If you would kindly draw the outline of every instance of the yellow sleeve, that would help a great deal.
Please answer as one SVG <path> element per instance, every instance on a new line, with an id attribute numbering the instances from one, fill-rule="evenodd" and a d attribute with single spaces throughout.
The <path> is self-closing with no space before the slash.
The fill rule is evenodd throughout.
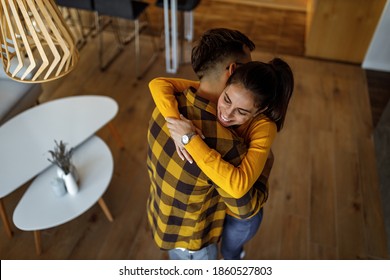
<path id="1" fill-rule="evenodd" d="M 276 134 L 276 124 L 268 120 L 266 121 L 260 121 L 250 128 L 249 136 L 248 140 L 250 141 L 247 153 L 239 166 L 237 167 L 223 160 L 221 156 L 217 151 L 210 148 L 207 145 L 199 136 L 194 136 L 190 142 L 186 145 L 186 149 L 203 172 L 218 186 L 234 198 L 240 198 L 251 188 L 262 172 L 268 156 L 271 146 Z"/>
<path id="2" fill-rule="evenodd" d="M 184 79 L 174 78 L 164 78 L 156 78 L 149 82 L 149 88 L 153 99 L 158 109 L 164 117 L 168 117 L 181 118 L 178 109 L 178 105 L 175 96 L 174 97 L 175 92 L 182 92 L 190 87 L 199 88 L 199 82 Z"/>

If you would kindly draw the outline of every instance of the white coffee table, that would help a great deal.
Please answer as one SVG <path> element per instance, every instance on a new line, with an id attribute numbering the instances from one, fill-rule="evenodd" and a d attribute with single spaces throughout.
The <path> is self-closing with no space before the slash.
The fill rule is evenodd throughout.
<path id="1" fill-rule="evenodd" d="M 11 237 L 12 233 L 2 199 L 4 197 L 12 192 L 33 178 L 51 164 L 47 159 L 49 157 L 48 150 L 53 149 L 55 145 L 54 140 L 60 141 L 61 140 L 68 144 L 68 147 L 76 147 L 81 143 L 96 133 L 97 131 L 114 118 L 118 111 L 118 106 L 115 100 L 106 96 L 74 96 L 53 100 L 27 110 L 0 126 L 0 212 L 7 235 Z"/>
<path id="2" fill-rule="evenodd" d="M 77 217 L 86 211 L 98 201 L 109 221 L 113 221 L 113 218 L 102 197 L 110 182 L 113 172 L 113 160 L 111 152 L 106 144 L 98 136 L 93 136 L 84 143 L 76 148 L 73 156 L 75 165 L 80 176 L 79 192 L 74 195 L 66 194 L 63 196 L 58 196 L 52 191 L 51 182 L 56 176 L 57 167 L 53 165 L 37 176 L 27 190 L 16 207 L 13 216 L 14 223 L 19 229 L 27 231 L 34 231 L 37 254 L 41 254 L 41 247 L 40 230 L 47 229 L 63 224 Z"/>

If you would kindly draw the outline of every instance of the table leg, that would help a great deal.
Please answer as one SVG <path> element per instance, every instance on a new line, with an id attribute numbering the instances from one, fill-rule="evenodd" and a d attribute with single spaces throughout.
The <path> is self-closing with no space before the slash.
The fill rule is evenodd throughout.
<path id="1" fill-rule="evenodd" d="M 112 215 L 106 204 L 103 199 L 104 198 L 100 198 L 98 201 L 99 204 L 107 218 L 110 222 L 114 222 L 112 221 L 114 220 Z"/>
<path id="2" fill-rule="evenodd" d="M 109 121 L 108 126 L 116 141 L 117 141 L 120 148 L 121 149 L 125 149 L 125 146 L 123 141 L 118 131 L 114 125 L 110 122 Z"/>
<path id="3" fill-rule="evenodd" d="M 41 255 L 42 251 L 41 246 L 41 238 L 40 231 L 38 230 L 36 231 L 34 231 L 34 235 L 36 251 L 37 255 Z"/>
<path id="4" fill-rule="evenodd" d="M 189 11 L 191 12 L 184 12 L 184 36 L 187 41 L 191 42 L 193 41 L 193 37 L 194 23 L 193 11 Z"/>
<path id="5" fill-rule="evenodd" d="M 165 44 L 166 66 L 166 73 L 176 73 L 178 68 L 178 55 L 177 22 L 177 0 L 168 0 L 164 0 L 164 22 Z M 169 17 L 169 10 L 168 1 L 170 2 L 171 17 Z"/>
<path id="6" fill-rule="evenodd" d="M 4 199 L 0 198 L 0 214 L 3 222 L 4 228 L 8 237 L 11 238 L 12 238 L 13 234 L 10 225 L 7 215 L 4 205 L 3 200 Z"/>

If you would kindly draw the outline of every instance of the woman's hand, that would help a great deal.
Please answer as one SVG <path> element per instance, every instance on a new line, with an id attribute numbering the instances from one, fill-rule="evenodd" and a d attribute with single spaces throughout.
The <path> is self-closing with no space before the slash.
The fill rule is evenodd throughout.
<path id="1" fill-rule="evenodd" d="M 192 132 L 195 132 L 200 135 L 203 139 L 204 137 L 201 132 L 201 130 L 194 126 L 193 122 L 187 119 L 182 115 L 180 115 L 180 119 L 170 118 L 166 118 L 167 124 L 167 126 L 171 135 L 171 137 L 174 141 L 179 157 L 183 160 L 187 160 L 191 163 L 193 163 L 193 159 L 185 149 L 184 145 L 182 144 L 181 139 L 183 135 L 188 134 Z"/>

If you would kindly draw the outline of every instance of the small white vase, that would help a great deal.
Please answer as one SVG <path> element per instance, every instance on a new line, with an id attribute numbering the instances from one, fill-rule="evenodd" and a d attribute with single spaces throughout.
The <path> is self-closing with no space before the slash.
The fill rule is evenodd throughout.
<path id="1" fill-rule="evenodd" d="M 58 196 L 61 196 L 65 195 L 67 191 L 64 183 L 63 179 L 57 177 L 51 181 L 51 184 L 53 192 Z"/>
<path id="2" fill-rule="evenodd" d="M 59 167 L 58 166 L 56 172 L 57 170 L 57 177 L 63 179 L 63 177 L 65 174 L 63 170 Z"/>
<path id="3" fill-rule="evenodd" d="M 68 173 L 63 175 L 63 179 L 65 183 L 66 188 L 68 192 L 70 195 L 74 195 L 78 193 L 79 188 L 77 183 L 72 173 Z"/>
<path id="4" fill-rule="evenodd" d="M 70 167 L 70 172 L 73 174 L 74 178 L 78 185 L 80 183 L 80 179 L 79 174 L 76 168 L 72 163 Z"/>
<path id="5" fill-rule="evenodd" d="M 80 178 L 76 168 L 73 164 L 70 167 L 70 171 L 73 175 L 74 178 L 78 185 L 80 182 Z M 64 179 L 63 178 L 63 177 L 65 174 L 63 170 L 59 167 L 57 167 L 57 174 L 58 178 Z"/>

